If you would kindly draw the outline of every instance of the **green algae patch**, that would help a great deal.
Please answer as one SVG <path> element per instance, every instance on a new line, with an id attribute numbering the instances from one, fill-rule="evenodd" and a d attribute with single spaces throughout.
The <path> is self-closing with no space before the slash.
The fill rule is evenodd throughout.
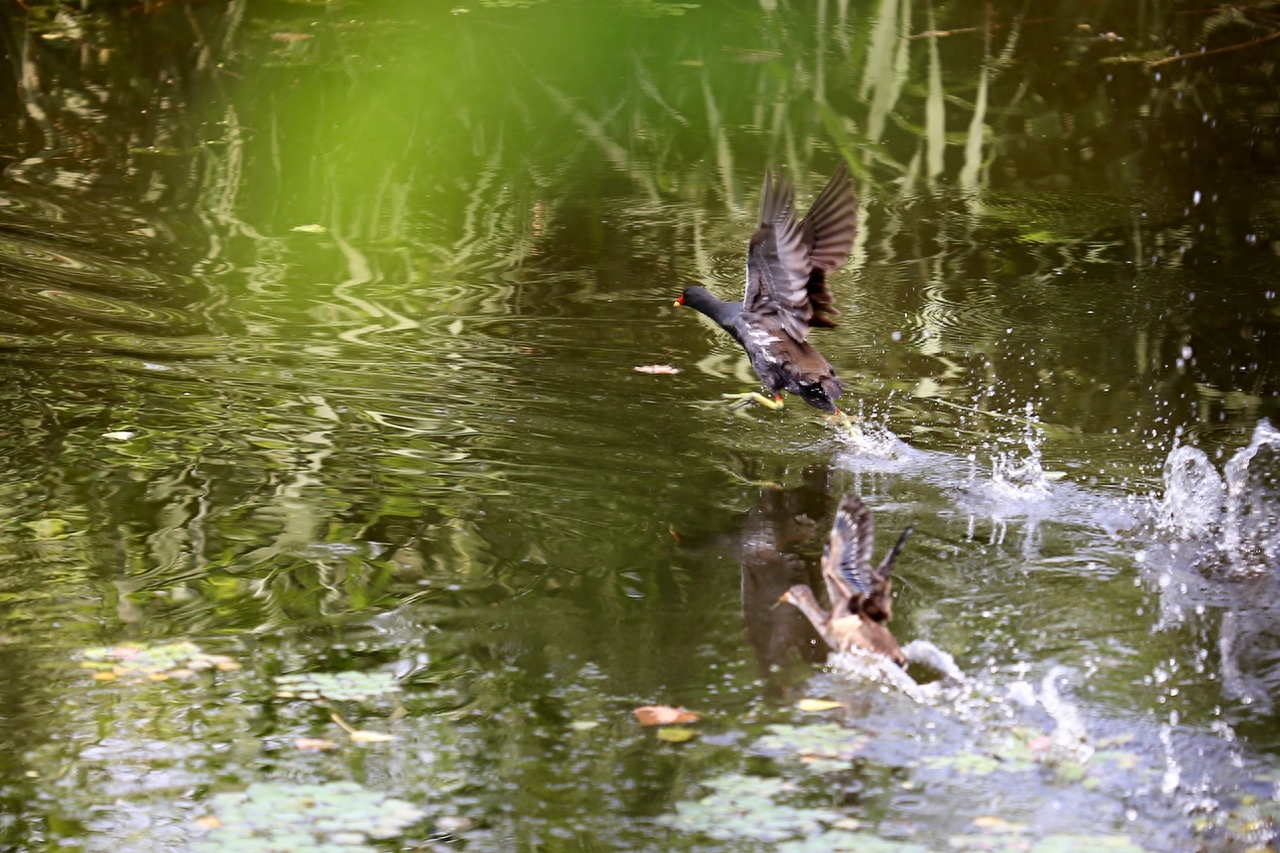
<path id="1" fill-rule="evenodd" d="M 425 812 L 409 802 L 366 789 L 352 782 L 311 784 L 255 783 L 242 791 L 217 794 L 210 800 L 211 814 L 199 823 L 211 828 L 207 835 L 192 843 L 194 853 L 218 853 L 234 850 L 238 853 L 264 853 L 268 851 L 371 851 L 379 849 L 369 843 L 394 838 L 425 817 Z"/>

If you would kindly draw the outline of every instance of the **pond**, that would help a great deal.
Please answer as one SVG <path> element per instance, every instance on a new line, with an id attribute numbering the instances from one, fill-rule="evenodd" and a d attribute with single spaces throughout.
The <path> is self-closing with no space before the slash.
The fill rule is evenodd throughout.
<path id="1" fill-rule="evenodd" d="M 65 4 L 29 0 L 6 13 L 0 126 L 0 520 L 1 840 L 7 849 L 144 850 L 1274 850 L 1280 805 L 1280 432 L 1280 300 L 1280 105 L 1274 84 L 1280 24 L 1268 5 L 920 3 L 500 0 Z M 845 383 L 846 425 L 789 396 L 782 410 L 733 405 L 723 396 L 760 389 L 742 350 L 707 319 L 672 302 L 691 283 L 737 299 L 766 169 L 792 177 L 803 209 L 843 161 L 861 196 L 853 256 L 831 279 L 841 325 L 811 336 Z M 896 566 L 893 633 L 952 655 L 960 675 L 909 667 L 919 685 L 828 652 L 781 592 L 814 581 L 837 502 L 860 493 L 880 528 L 877 556 L 909 525 L 915 530 Z M 649 705 L 686 709 L 698 719 L 647 727 L 634 712 Z"/>

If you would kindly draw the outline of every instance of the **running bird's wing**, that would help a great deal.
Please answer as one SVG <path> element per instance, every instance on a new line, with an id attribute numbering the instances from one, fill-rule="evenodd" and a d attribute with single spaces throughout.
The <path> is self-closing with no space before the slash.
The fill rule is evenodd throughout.
<path id="1" fill-rule="evenodd" d="M 786 178 L 775 179 L 767 172 L 762 192 L 758 228 L 749 243 L 744 309 L 747 313 L 775 318 L 788 335 L 798 341 L 806 340 L 810 326 L 833 327 L 836 310 L 824 277 L 848 259 L 856 229 L 857 204 L 846 165 L 842 163 L 819 195 L 808 215 L 801 222 L 796 219 L 794 186 Z"/>

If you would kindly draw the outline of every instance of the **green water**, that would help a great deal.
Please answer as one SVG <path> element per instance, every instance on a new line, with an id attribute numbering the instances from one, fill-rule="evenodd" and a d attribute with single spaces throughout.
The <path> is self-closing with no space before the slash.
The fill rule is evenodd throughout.
<path id="1" fill-rule="evenodd" d="M 1277 113 L 1271 20 L 1262 6 L 1217 14 L 1159 2 L 1058 8 L 1045 17 L 997 4 L 787 3 L 352 2 L 7 10 L 0 128 L 0 662 L 0 843 L 13 850 L 247 849 L 201 821 L 250 785 L 353 782 L 421 810 L 383 849 L 538 850 L 1272 849 L 1280 797 L 1275 551 L 1249 562 L 1221 549 L 1222 520 L 1187 538 L 1159 514 L 1164 460 L 1178 444 L 1202 448 L 1220 469 L 1277 407 Z M 843 326 L 812 336 L 842 377 L 866 435 L 858 440 L 793 398 L 782 412 L 729 408 L 720 396 L 758 386 L 743 355 L 722 331 L 671 301 L 689 283 L 736 294 L 765 167 L 789 171 L 805 204 L 843 157 L 855 172 L 864 211 L 852 261 L 833 280 Z M 776 596 L 813 573 L 836 501 L 857 490 L 875 511 L 883 548 L 909 523 L 916 531 L 899 566 L 894 633 L 950 652 L 970 681 L 916 697 L 824 666 L 807 625 Z M 184 642 L 239 665 L 164 678 L 182 663 L 94 680 L 111 648 Z M 281 693 L 280 674 L 382 673 L 396 689 L 321 702 Z M 634 707 L 680 704 L 702 715 L 691 740 L 670 744 L 634 723 Z M 1264 519 L 1279 495 L 1266 468 L 1252 487 Z M 395 741 L 352 744 L 330 714 Z M 816 716 L 795 708 L 806 695 L 843 703 Z M 299 748 L 297 737 L 332 739 L 333 749 Z"/>

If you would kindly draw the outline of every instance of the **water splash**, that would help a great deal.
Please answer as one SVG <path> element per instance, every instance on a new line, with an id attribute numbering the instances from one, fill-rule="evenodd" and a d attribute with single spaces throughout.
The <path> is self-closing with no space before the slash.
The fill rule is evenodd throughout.
<path id="1" fill-rule="evenodd" d="M 1164 494 L 1156 510 L 1157 528 L 1182 539 L 1217 539 L 1218 550 L 1230 565 L 1229 572 L 1238 575 L 1261 575 L 1280 564 L 1280 433 L 1267 419 L 1258 422 L 1249 445 L 1235 453 L 1225 466 L 1221 477 L 1206 454 L 1198 448 L 1179 446 L 1171 451 L 1164 465 Z"/>
<path id="2" fill-rule="evenodd" d="M 1267 419 L 1262 419 L 1255 428 L 1250 444 L 1233 456 L 1224 469 L 1227 494 L 1223 544 L 1236 573 L 1260 574 L 1280 565 L 1280 434 Z"/>
<path id="3" fill-rule="evenodd" d="M 1025 423 L 1020 442 L 1026 449 L 1025 456 L 1019 451 L 1000 450 L 994 453 L 991 459 L 991 479 L 985 488 L 993 499 L 1019 502 L 1038 502 L 1050 497 L 1052 477 L 1043 469 L 1041 450 L 1044 436 L 1035 419 L 1035 410 L 1033 404 L 1028 402 L 1025 409 Z"/>
<path id="4" fill-rule="evenodd" d="M 1171 451 L 1164 465 L 1164 495 L 1157 509 L 1157 528 L 1184 539 L 1195 538 L 1216 532 L 1222 520 L 1225 495 L 1224 482 L 1205 452 L 1196 447 L 1178 446 Z"/>

